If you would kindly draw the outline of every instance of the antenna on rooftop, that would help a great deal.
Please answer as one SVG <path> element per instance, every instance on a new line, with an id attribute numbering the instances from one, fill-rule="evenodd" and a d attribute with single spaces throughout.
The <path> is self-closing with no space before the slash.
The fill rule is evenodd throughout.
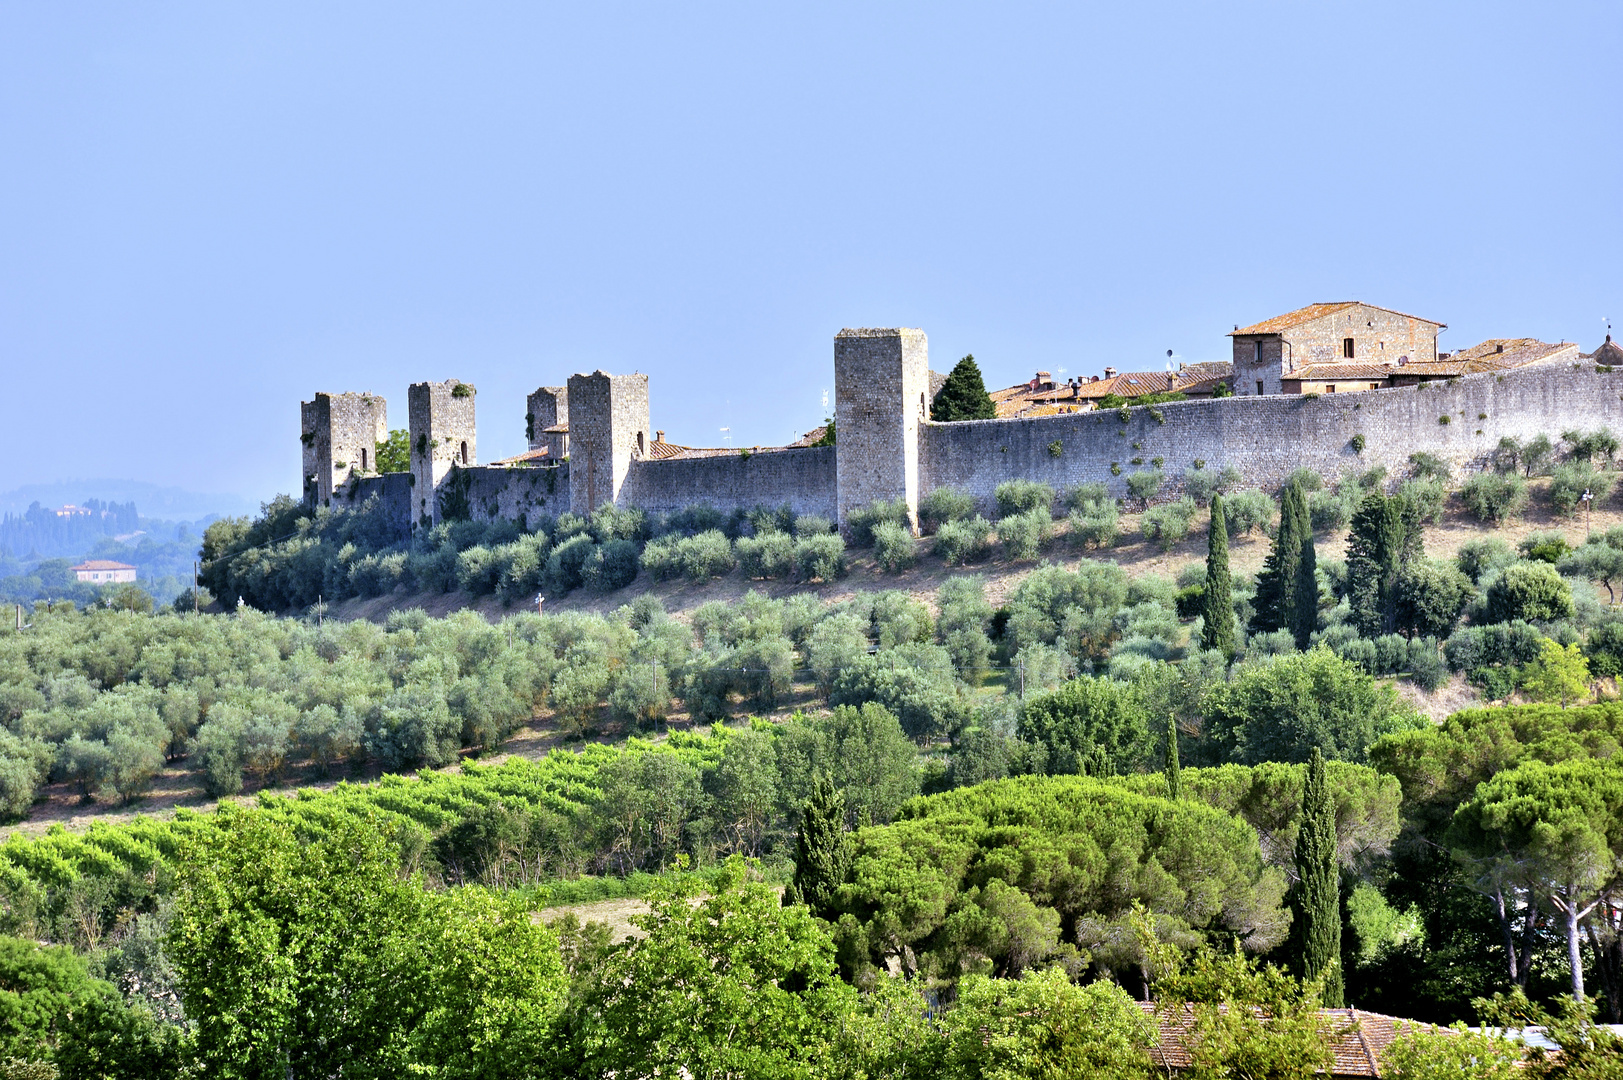
<path id="1" fill-rule="evenodd" d="M 822 392 L 822 409 L 825 415 L 827 414 L 828 406 L 828 391 L 825 387 Z"/>
<path id="2" fill-rule="evenodd" d="M 723 436 L 724 444 L 730 446 L 730 427 L 723 426 L 719 429 Z"/>

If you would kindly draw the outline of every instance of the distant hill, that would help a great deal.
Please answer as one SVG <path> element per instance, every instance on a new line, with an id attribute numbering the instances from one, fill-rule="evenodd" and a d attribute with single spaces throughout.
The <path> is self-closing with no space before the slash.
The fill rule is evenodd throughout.
<path id="1" fill-rule="evenodd" d="M 256 502 L 235 494 L 205 494 L 128 479 L 81 479 L 27 485 L 0 494 L 0 514 L 22 514 L 36 501 L 46 508 L 60 507 L 65 504 L 84 505 L 92 499 L 110 503 L 135 503 L 142 518 L 175 521 L 197 521 L 216 516 L 254 515 L 260 507 Z"/>

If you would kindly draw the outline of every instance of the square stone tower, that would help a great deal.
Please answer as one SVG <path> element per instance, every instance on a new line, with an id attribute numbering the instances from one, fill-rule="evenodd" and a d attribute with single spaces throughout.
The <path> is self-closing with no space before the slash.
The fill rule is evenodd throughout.
<path id="1" fill-rule="evenodd" d="M 412 518 L 419 527 L 437 524 L 442 520 L 439 493 L 442 482 L 455 466 L 477 465 L 475 407 L 475 387 L 452 378 L 443 382 L 414 383 L 408 389 Z"/>
<path id="2" fill-rule="evenodd" d="M 647 374 L 612 375 L 600 370 L 590 375 L 578 374 L 568 379 L 568 400 L 571 510 L 583 515 L 617 500 L 633 460 L 644 457 L 648 453 L 650 418 Z"/>
<path id="3" fill-rule="evenodd" d="M 381 397 L 363 393 L 332 393 L 317 392 L 311 402 L 301 402 L 302 483 L 305 500 L 311 505 L 329 505 L 333 491 L 357 473 L 376 472 L 376 445 L 388 438 L 386 401 Z"/>
<path id="4" fill-rule="evenodd" d="M 568 455 L 568 387 L 544 387 L 539 388 L 527 397 L 526 430 L 529 451 L 546 449 L 549 460 L 560 460 Z"/>
<path id="5" fill-rule="evenodd" d="M 837 509 L 842 526 L 851 511 L 877 499 L 905 499 L 910 523 L 916 530 L 919 493 L 919 425 L 928 417 L 929 389 L 927 338 L 922 329 L 844 329 L 835 337 L 835 356 Z"/>

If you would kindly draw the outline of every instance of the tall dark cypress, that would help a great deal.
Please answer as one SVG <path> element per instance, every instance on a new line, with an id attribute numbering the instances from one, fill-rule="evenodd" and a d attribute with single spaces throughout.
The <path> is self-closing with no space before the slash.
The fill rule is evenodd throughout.
<path id="1" fill-rule="evenodd" d="M 1202 642 L 1204 648 L 1220 650 L 1231 660 L 1236 650 L 1235 631 L 1225 512 L 1221 494 L 1213 496 L 1211 503 L 1211 522 L 1208 534 L 1208 552 L 1206 580 L 1202 600 L 1204 623 Z"/>
<path id="2" fill-rule="evenodd" d="M 1168 795 L 1171 800 L 1181 799 L 1181 771 L 1177 723 L 1175 714 L 1169 712 L 1166 735 L 1165 772 L 1168 788 Z"/>
<path id="3" fill-rule="evenodd" d="M 931 404 L 931 419 L 940 422 L 996 418 L 996 409 L 985 388 L 983 378 L 972 354 L 965 356 L 952 370 Z"/>
<path id="4" fill-rule="evenodd" d="M 794 877 L 783 898 L 784 904 L 803 903 L 815 914 L 825 918 L 831 915 L 836 891 L 845 880 L 849 862 L 849 851 L 845 831 L 845 800 L 826 776 L 815 781 L 811 796 L 803 810 L 797 837 Z"/>
<path id="5" fill-rule="evenodd" d="M 1324 759 L 1316 746 L 1310 755 L 1304 787 L 1300 827 L 1295 850 L 1295 861 L 1299 879 L 1294 892 L 1294 922 L 1292 930 L 1297 947 L 1297 971 L 1305 978 L 1324 978 L 1324 1006 L 1338 1009 L 1344 1002 L 1344 988 L 1341 964 L 1341 923 L 1334 801 L 1328 787 Z"/>
<path id="6" fill-rule="evenodd" d="M 1301 544 L 1292 588 L 1294 592 L 1290 625 L 1298 650 L 1306 650 L 1312 633 L 1317 630 L 1318 622 L 1319 591 L 1316 573 L 1316 551 L 1314 538 L 1304 499 L 1299 498 L 1303 524 L 1300 530 Z"/>
<path id="7" fill-rule="evenodd" d="M 1398 580 L 1403 567 L 1423 557 L 1423 531 L 1416 507 L 1402 495 L 1386 496 L 1374 491 L 1365 498 L 1352 518 L 1347 560 L 1348 594 L 1353 622 L 1362 636 L 1372 638 L 1396 632 L 1398 609 Z"/>
<path id="8" fill-rule="evenodd" d="M 1270 552 L 1258 577 L 1252 630 L 1263 632 L 1294 628 L 1296 620 L 1295 612 L 1296 582 L 1304 537 L 1311 543 L 1311 527 L 1305 495 L 1294 479 L 1282 492 L 1280 523 Z"/>

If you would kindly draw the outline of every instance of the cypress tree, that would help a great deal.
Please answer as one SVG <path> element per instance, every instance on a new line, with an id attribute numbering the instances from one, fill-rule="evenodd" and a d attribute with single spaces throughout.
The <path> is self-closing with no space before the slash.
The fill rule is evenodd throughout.
<path id="1" fill-rule="evenodd" d="M 1280 522 L 1271 551 L 1258 578 L 1252 625 L 1254 631 L 1272 631 L 1282 629 L 1294 629 L 1298 568 L 1304 541 L 1311 544 L 1311 526 L 1305 495 L 1296 481 L 1292 481 L 1282 492 Z"/>
<path id="2" fill-rule="evenodd" d="M 1324 978 L 1323 1005 L 1332 1008 L 1343 1007 L 1344 995 L 1341 965 L 1341 919 L 1334 801 L 1328 787 L 1323 757 L 1316 746 L 1310 755 L 1304 787 L 1300 826 L 1294 853 L 1299 880 L 1295 890 L 1293 934 L 1296 940 L 1298 973 L 1305 978 Z"/>
<path id="3" fill-rule="evenodd" d="M 1225 511 L 1221 494 L 1215 494 L 1211 503 L 1211 522 L 1208 533 L 1208 553 L 1206 581 L 1202 598 L 1202 612 L 1204 619 L 1202 643 L 1204 648 L 1221 650 L 1227 659 L 1232 659 L 1236 647 Z"/>
<path id="4" fill-rule="evenodd" d="M 1165 764 L 1165 775 L 1167 779 L 1169 798 L 1177 801 L 1181 797 L 1180 758 L 1176 717 L 1175 713 L 1168 713 L 1167 742 Z"/>
<path id="5" fill-rule="evenodd" d="M 784 905 L 803 903 L 816 915 L 826 918 L 831 913 L 836 892 L 847 876 L 849 854 L 845 830 L 845 801 L 826 776 L 817 780 L 803 811 L 797 836 L 794 877 L 783 898 Z"/>
<path id="6" fill-rule="evenodd" d="M 996 418 L 996 409 L 986 390 L 982 375 L 971 353 L 956 364 L 932 402 L 931 419 L 937 421 L 979 420 Z"/>
<path id="7" fill-rule="evenodd" d="M 1402 569 L 1423 557 L 1423 532 L 1417 509 L 1402 495 L 1386 496 L 1374 491 L 1365 498 L 1352 518 L 1347 560 L 1348 594 L 1353 622 L 1362 636 L 1372 638 L 1396 632 L 1398 611 L 1398 582 Z"/>
<path id="8" fill-rule="evenodd" d="M 1317 629 L 1319 592 L 1316 574 L 1316 551 L 1314 538 L 1304 499 L 1300 499 L 1304 525 L 1301 531 L 1301 545 L 1295 573 L 1291 628 L 1298 650 L 1307 650 L 1311 634 Z"/>

